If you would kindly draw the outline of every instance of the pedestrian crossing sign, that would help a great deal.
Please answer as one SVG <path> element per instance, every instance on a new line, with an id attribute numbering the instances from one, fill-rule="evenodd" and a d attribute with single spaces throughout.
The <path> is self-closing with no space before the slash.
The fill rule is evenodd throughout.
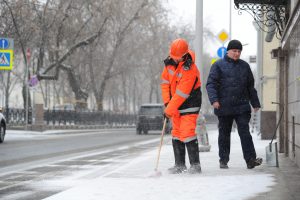
<path id="1" fill-rule="evenodd" d="M 13 50 L 2 50 L 1 48 L 0 53 L 0 70 L 12 70 L 13 66 Z"/>

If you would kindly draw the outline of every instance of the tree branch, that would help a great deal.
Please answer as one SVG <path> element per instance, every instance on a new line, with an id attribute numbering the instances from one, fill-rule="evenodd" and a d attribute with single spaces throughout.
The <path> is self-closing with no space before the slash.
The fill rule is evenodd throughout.
<path id="1" fill-rule="evenodd" d="M 79 42 L 73 46 L 59 59 L 54 63 L 53 63 L 49 66 L 46 69 L 43 73 L 44 74 L 39 74 L 39 70 L 38 73 L 39 80 L 40 79 L 44 79 L 45 74 L 55 67 L 56 67 L 62 64 L 74 51 L 80 47 L 88 45 L 95 41 L 95 39 L 99 37 L 103 32 L 104 26 L 106 23 L 108 19 L 108 17 L 106 17 L 103 22 L 98 32 L 95 34 L 84 40 Z"/>

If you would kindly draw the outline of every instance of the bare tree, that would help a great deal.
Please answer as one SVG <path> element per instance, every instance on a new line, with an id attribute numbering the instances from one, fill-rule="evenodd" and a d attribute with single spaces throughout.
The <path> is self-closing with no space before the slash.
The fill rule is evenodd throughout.
<path id="1" fill-rule="evenodd" d="M 34 15 L 30 11 L 30 5 L 31 5 L 29 0 L 10 2 L 6 0 L 2 0 L 0 5 L 2 9 L 1 10 L 1 14 L 4 16 L 10 16 L 4 18 L 5 22 L 1 29 L 7 31 L 6 34 L 11 36 L 15 38 L 16 42 L 15 41 L 15 46 L 20 49 L 23 57 L 25 67 L 28 68 L 28 62 L 26 54 L 26 50 L 30 42 L 33 38 L 35 28 L 34 23 L 30 23 L 34 20 Z M 28 90 L 28 83 L 27 85 L 28 78 L 28 73 L 24 73 L 22 92 L 23 95 L 24 109 L 27 104 L 27 99 L 29 107 L 31 107 L 30 103 L 31 103 L 30 97 L 26 91 Z M 8 83 L 9 86 L 9 80 Z"/>
<path id="2" fill-rule="evenodd" d="M 108 80 L 120 73 L 120 71 L 114 69 L 115 61 L 119 53 L 120 48 L 129 32 L 133 23 L 139 19 L 140 14 L 148 4 L 148 0 L 143 0 L 137 4 L 137 3 L 131 4 L 125 1 L 113 1 L 113 7 L 112 12 L 114 12 L 113 20 L 110 26 L 109 37 L 112 39 L 103 41 L 109 43 L 103 46 L 106 46 L 106 53 L 110 53 L 109 54 L 101 72 L 103 72 L 102 76 L 102 80 L 98 80 L 93 76 L 91 77 L 92 83 L 91 83 L 94 94 L 96 99 L 98 110 L 103 110 L 104 94 Z M 132 11 L 132 8 L 128 5 L 138 5 L 133 14 L 129 15 L 131 16 L 122 15 L 121 16 L 122 12 L 127 12 L 126 7 Z"/>

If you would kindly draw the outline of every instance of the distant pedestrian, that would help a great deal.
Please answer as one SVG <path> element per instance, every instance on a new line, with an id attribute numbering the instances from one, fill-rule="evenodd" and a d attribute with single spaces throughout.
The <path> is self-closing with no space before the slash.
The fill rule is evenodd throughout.
<path id="1" fill-rule="evenodd" d="M 174 174 L 186 171 L 185 156 L 186 148 L 189 156 L 190 166 L 188 172 L 193 174 L 201 172 L 198 143 L 197 136 L 195 132 L 196 122 L 201 106 L 201 87 L 200 74 L 196 65 L 195 64 L 195 54 L 188 48 L 188 44 L 183 38 L 178 38 L 171 43 L 169 56 L 165 60 L 165 66 L 161 76 L 162 80 L 161 86 L 163 101 L 166 107 L 164 112 L 166 117 L 170 118 L 172 121 L 172 142 L 175 160 L 175 166 L 169 169 L 169 172 Z"/>
<path id="2" fill-rule="evenodd" d="M 249 131 L 249 123 L 251 116 L 251 109 L 250 104 L 252 105 L 254 112 L 257 112 L 261 106 L 258 98 L 256 89 L 254 87 L 254 78 L 250 67 L 248 63 L 240 59 L 242 48 L 241 42 L 237 40 L 231 40 L 227 47 L 227 53 L 224 58 L 217 61 L 212 65 L 208 78 L 206 86 L 210 102 L 214 108 L 214 112 L 217 116 L 219 121 L 218 127 L 219 133 L 218 142 L 219 148 L 220 168 L 228 168 L 227 164 L 229 160 L 230 148 L 230 137 L 233 121 L 235 121 L 237 125 L 238 133 L 240 137 L 244 158 L 247 164 L 247 168 L 251 169 L 261 164 L 263 159 L 257 157 L 251 134 Z"/>

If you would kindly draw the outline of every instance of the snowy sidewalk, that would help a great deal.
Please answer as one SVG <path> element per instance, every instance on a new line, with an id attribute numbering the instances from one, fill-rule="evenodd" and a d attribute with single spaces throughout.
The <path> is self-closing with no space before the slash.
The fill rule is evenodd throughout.
<path id="1" fill-rule="evenodd" d="M 218 161 L 217 132 L 216 127 L 213 130 L 209 130 L 209 139 L 212 146 L 211 151 L 200 153 L 200 157 L 202 168 L 202 174 L 193 175 L 187 174 L 182 174 L 172 175 L 167 173 L 167 169 L 173 165 L 174 161 L 171 143 L 169 137 L 165 138 L 165 143 L 162 148 L 159 166 L 159 171 L 162 171 L 162 176 L 154 178 L 149 176 L 154 175 L 154 169 L 156 161 L 158 148 L 156 148 L 134 159 L 120 167 L 109 172 L 94 179 L 81 181 L 76 185 L 70 189 L 47 198 L 47 200 L 64 200 L 68 199 L 77 200 L 99 200 L 119 200 L 123 199 L 138 200 L 161 200 L 165 199 L 180 200 L 184 199 L 189 200 L 204 199 L 217 200 L 221 199 L 225 200 L 234 199 L 248 199 L 270 191 L 272 186 L 276 185 L 274 174 L 271 173 L 264 169 L 268 168 L 265 163 L 261 166 L 251 170 L 247 169 L 242 156 L 241 146 L 237 132 L 232 133 L 231 144 L 231 159 L 229 163 L 229 169 L 220 169 Z M 252 134 L 258 157 L 265 159 L 265 148 L 269 141 L 262 140 L 254 134 Z"/>

